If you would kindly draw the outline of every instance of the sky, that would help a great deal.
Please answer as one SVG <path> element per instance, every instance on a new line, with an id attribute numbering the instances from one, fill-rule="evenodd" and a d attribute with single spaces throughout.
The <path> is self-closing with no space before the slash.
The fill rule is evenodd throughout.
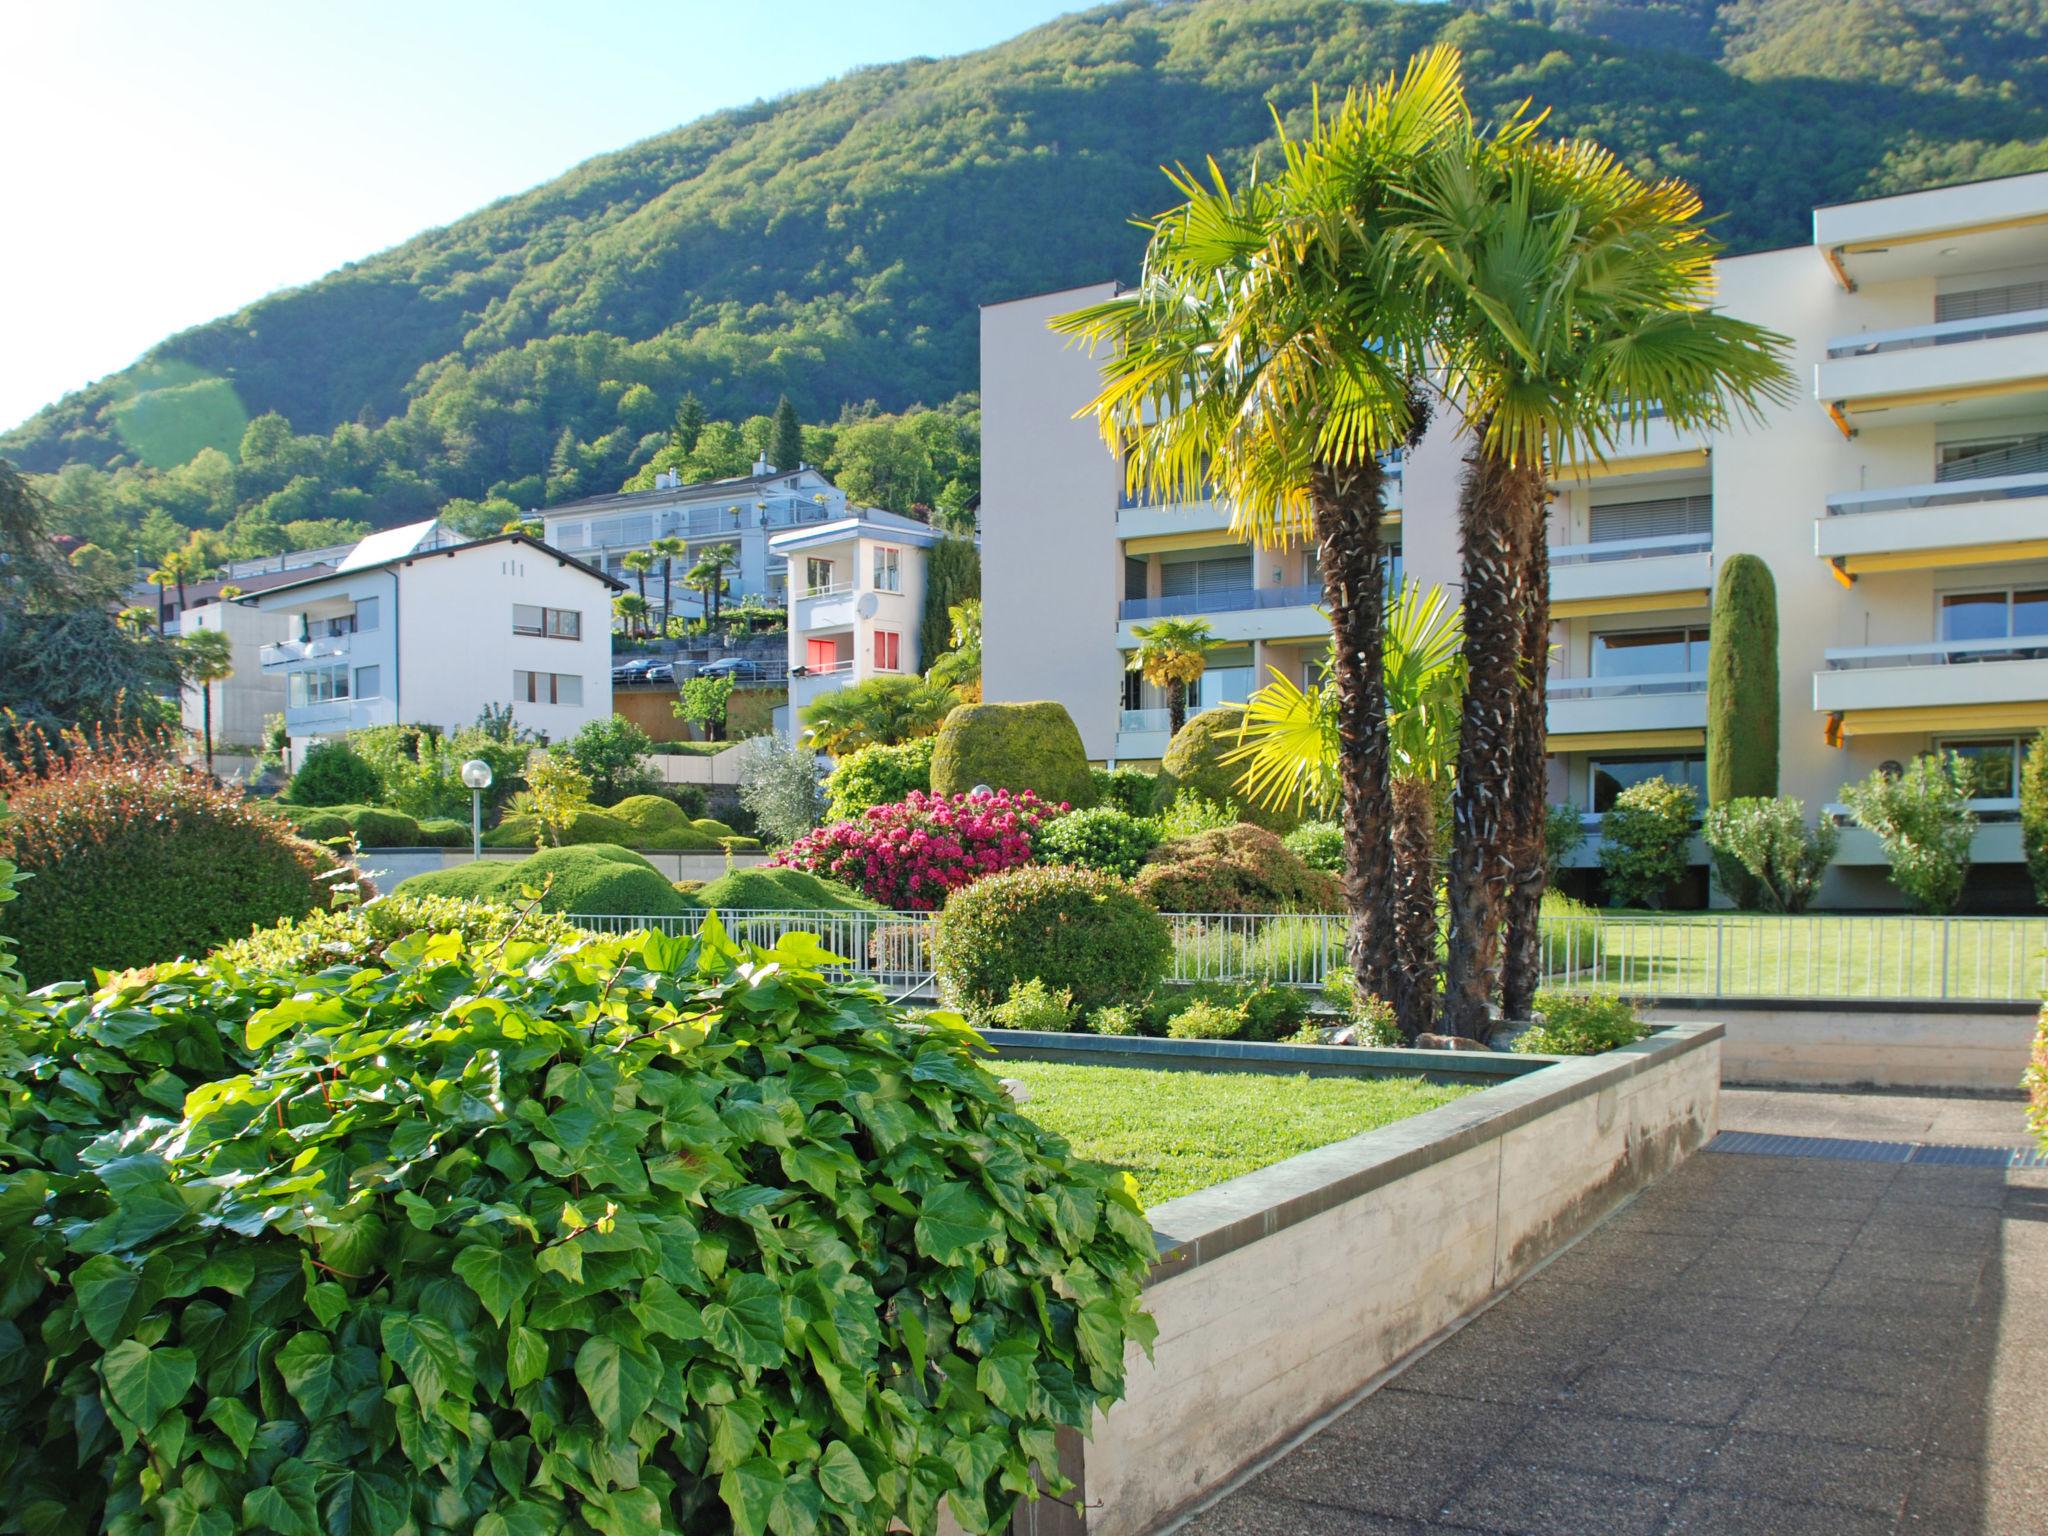
<path id="1" fill-rule="evenodd" d="M 859 65 L 982 49 L 1071 9 L 1081 0 L 362 0 L 344 7 L 266 0 L 0 0 L 0 56 L 10 61 L 0 118 L 0 428 L 130 362 L 157 341 L 551 178 L 580 161 L 715 111 L 820 82 Z"/>

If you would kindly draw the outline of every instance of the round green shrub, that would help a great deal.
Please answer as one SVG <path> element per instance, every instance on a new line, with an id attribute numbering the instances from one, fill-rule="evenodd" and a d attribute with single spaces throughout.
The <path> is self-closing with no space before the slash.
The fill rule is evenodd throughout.
<path id="1" fill-rule="evenodd" d="M 641 830 L 649 832 L 688 825 L 690 819 L 676 801 L 652 793 L 629 796 L 608 808 L 606 814 Z"/>
<path id="2" fill-rule="evenodd" d="M 261 925 L 331 906 L 335 885 L 320 878 L 339 867 L 333 855 L 238 793 L 140 746 L 79 744 L 69 759 L 53 759 L 47 777 L 0 770 L 0 857 L 12 861 L 24 876 L 15 899 L 0 907 L 0 927 L 18 946 L 18 966 L 31 987 L 206 952 Z"/>
<path id="3" fill-rule="evenodd" d="M 1133 895 L 1127 883 L 1105 872 L 1028 864 L 951 892 L 936 924 L 933 946 L 936 971 L 945 995 L 960 1006 L 980 1013 L 1003 1001 L 1018 982 L 1034 978 L 1071 992 L 1075 1009 L 1083 1013 L 1146 996 L 1165 973 L 1173 952 L 1170 931 L 1164 919 Z"/>
<path id="4" fill-rule="evenodd" d="M 716 841 L 737 835 L 734 828 L 721 821 L 709 817 L 692 819 L 689 823 L 690 827 L 697 832 Z"/>
<path id="5" fill-rule="evenodd" d="M 978 786 L 1020 792 L 1030 790 L 1049 805 L 1093 806 L 1096 792 L 1078 729 L 1064 707 L 1055 701 L 963 705 L 949 713 L 936 738 L 930 776 L 932 793 L 943 796 L 966 794 Z"/>
<path id="6" fill-rule="evenodd" d="M 287 818 L 296 834 L 315 843 L 327 843 L 333 840 L 348 838 L 354 830 L 345 808 L 326 808 L 311 807 L 298 809 L 298 813 Z"/>
<path id="7" fill-rule="evenodd" d="M 870 987 L 829 984 L 800 936 L 755 970 L 735 945 L 643 934 L 561 947 L 450 934 L 393 941 L 349 986 L 305 970 L 173 965 L 80 999 L 29 1000 L 0 1020 L 0 1138 L 33 1176 L 9 1180 L 0 1229 L 10 1265 L 0 1507 L 22 1530 L 323 1533 L 931 1529 L 942 1501 L 969 1531 L 1005 1529 L 1036 1465 L 1058 1491 L 1054 1430 L 1084 1427 L 1123 1393 L 1126 1350 L 1154 1333 L 1139 1304 L 1155 1243 L 1123 1175 L 1082 1161 L 1020 1114 L 956 1028 L 917 1028 Z M 102 1137 L 120 1157 L 80 1156 Z"/>
<path id="8" fill-rule="evenodd" d="M 1231 1006 L 1198 998 L 1189 1003 L 1169 1019 L 1166 1030 L 1168 1038 L 1190 1040 L 1226 1040 L 1239 1038 L 1245 1034 L 1248 1020 L 1242 1006 Z"/>
<path id="9" fill-rule="evenodd" d="M 1543 992 L 1538 994 L 1534 1006 L 1538 1021 L 1516 1038 L 1512 1048 L 1519 1053 L 1556 1055 L 1586 1055 L 1602 1053 L 1639 1040 L 1649 1034 L 1649 1026 L 1640 1020 L 1629 1000 L 1612 994 Z"/>
<path id="10" fill-rule="evenodd" d="M 1161 911 L 1226 914 L 1233 913 L 1335 912 L 1342 910 L 1341 891 L 1335 877 L 1309 868 L 1273 832 L 1246 823 L 1167 841 L 1149 854 L 1135 884 L 1138 894 Z"/>
<path id="11" fill-rule="evenodd" d="M 396 893 L 411 896 L 440 895 L 489 899 L 524 905 L 522 887 L 546 888 L 539 910 L 568 914 L 647 917 L 680 915 L 698 906 L 685 897 L 644 858 L 622 846 L 595 844 L 546 849 L 522 860 L 487 859 L 411 877 L 399 885 Z"/>
<path id="12" fill-rule="evenodd" d="M 1170 784 L 1175 794 L 1185 791 L 1232 808 L 1240 820 L 1281 832 L 1290 830 L 1302 820 L 1298 811 L 1291 807 L 1271 808 L 1251 802 L 1238 787 L 1243 766 L 1223 764 L 1222 757 L 1237 748 L 1245 713 L 1242 705 L 1224 704 L 1191 716 L 1172 738 L 1162 758 L 1160 779 L 1162 795 Z"/>
<path id="13" fill-rule="evenodd" d="M 349 817 L 350 825 L 363 847 L 407 847 L 420 845 L 419 824 L 414 818 L 401 812 L 375 807 L 359 807 L 353 809 Z"/>
<path id="14" fill-rule="evenodd" d="M 1135 876 L 1144 858 L 1159 841 L 1157 824 L 1112 806 L 1101 805 L 1067 814 L 1042 825 L 1034 834 L 1034 854 L 1041 862 L 1104 870 L 1127 879 Z"/>
<path id="15" fill-rule="evenodd" d="M 845 886 L 793 868 L 766 868 L 734 870 L 702 887 L 696 897 L 702 905 L 724 911 L 768 910 L 781 911 L 879 911 L 883 908 Z"/>
<path id="16" fill-rule="evenodd" d="M 1311 821 L 1303 823 L 1284 835 L 1282 844 L 1312 869 L 1341 876 L 1344 862 L 1344 839 L 1341 824 L 1333 821 Z"/>
<path id="17" fill-rule="evenodd" d="M 609 812 L 595 809 L 580 809 L 571 816 L 570 823 L 560 834 L 562 846 L 597 844 L 628 846 L 646 841 L 646 835 L 632 824 L 618 819 Z M 538 819 L 529 812 L 507 817 L 498 827 L 484 833 L 483 842 L 486 847 L 534 847 L 541 836 Z"/>
<path id="18" fill-rule="evenodd" d="M 284 798 L 298 805 L 319 806 L 373 803 L 380 798 L 382 786 L 376 771 L 345 741 L 327 741 L 311 747 L 285 791 Z"/>
<path id="19" fill-rule="evenodd" d="M 421 820 L 418 824 L 418 840 L 422 846 L 453 848 L 468 847 L 472 839 L 472 828 L 469 822 L 453 818 L 438 817 Z"/>
<path id="20" fill-rule="evenodd" d="M 839 760 L 825 783 L 829 803 L 824 817 L 828 823 L 856 818 L 873 806 L 901 801 L 913 791 L 930 792 L 933 756 L 937 746 L 937 736 L 926 735 L 900 744 L 866 746 Z"/>

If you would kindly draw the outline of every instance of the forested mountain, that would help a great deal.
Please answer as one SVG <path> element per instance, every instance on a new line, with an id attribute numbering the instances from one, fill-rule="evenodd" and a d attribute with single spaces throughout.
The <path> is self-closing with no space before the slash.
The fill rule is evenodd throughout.
<path id="1" fill-rule="evenodd" d="M 429 513 L 449 498 L 502 497 L 522 506 L 612 486 L 649 464 L 685 391 L 735 423 L 790 395 L 806 422 L 849 425 L 862 413 L 955 402 L 947 420 L 970 427 L 979 303 L 1131 272 L 1142 240 L 1127 221 L 1167 201 L 1159 164 L 1211 154 L 1237 166 L 1270 136 L 1269 102 L 1298 121 L 1314 84 L 1331 91 L 1381 74 L 1438 38 L 1463 47 L 1476 101 L 1493 111 L 1530 97 L 1553 108 L 1553 128 L 1597 136 L 1638 166 L 1694 180 L 1737 250 L 1803 241 L 1814 203 L 2048 164 L 2048 0 L 1478 0 L 1470 4 L 1329 0 L 1169 0 L 1112 5 L 1062 19 L 979 54 L 864 69 L 813 89 L 715 115 L 579 166 L 559 179 L 162 343 L 140 361 L 0 436 L 0 453 L 47 475 L 61 523 L 108 543 L 154 507 L 189 527 L 351 515 L 386 524 Z M 915 455 L 922 419 L 894 424 L 889 452 Z"/>

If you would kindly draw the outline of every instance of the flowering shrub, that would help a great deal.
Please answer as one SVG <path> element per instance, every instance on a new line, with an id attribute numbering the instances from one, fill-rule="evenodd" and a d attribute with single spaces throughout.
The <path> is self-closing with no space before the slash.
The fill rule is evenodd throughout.
<path id="1" fill-rule="evenodd" d="M 901 802 L 872 807 L 859 818 L 831 824 L 800 836 L 775 862 L 843 882 L 895 910 L 937 910 L 951 891 L 1031 861 L 1036 828 L 1067 808 L 1047 806 L 1031 792 L 998 792 L 947 797 L 913 791 Z"/>

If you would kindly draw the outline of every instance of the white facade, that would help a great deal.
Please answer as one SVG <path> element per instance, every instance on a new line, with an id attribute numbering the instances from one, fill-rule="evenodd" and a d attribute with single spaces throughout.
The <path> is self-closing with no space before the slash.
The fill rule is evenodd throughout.
<path id="1" fill-rule="evenodd" d="M 282 614 L 265 613 L 238 603 L 214 601 L 188 609 L 180 618 L 180 636 L 204 630 L 222 630 L 229 636 L 231 676 L 211 685 L 212 730 L 215 747 L 252 749 L 261 746 L 267 717 L 284 713 L 286 690 L 282 678 L 261 665 L 261 650 L 287 636 L 288 622 Z M 182 723 L 196 738 L 203 728 L 205 708 L 198 685 L 187 684 L 181 700 Z"/>
<path id="2" fill-rule="evenodd" d="M 751 476 L 687 485 L 669 483 L 652 490 L 588 498 L 543 510 L 546 542 L 638 589 L 639 576 L 623 567 L 623 557 L 662 537 L 688 540 L 689 554 L 675 557 L 671 572 L 671 602 L 676 615 L 698 617 L 704 610 L 700 594 L 684 586 L 682 576 L 709 547 L 732 545 L 738 561 L 728 576 L 727 602 L 756 593 L 783 602 L 783 562 L 769 554 L 768 541 L 776 531 L 828 522 L 850 514 L 846 495 L 810 465 L 781 473 L 762 461 Z M 659 560 L 645 582 L 648 603 L 659 613 L 663 596 Z"/>
<path id="3" fill-rule="evenodd" d="M 263 648 L 262 669 L 285 683 L 284 714 L 294 753 L 305 743 L 384 723 L 426 724 L 450 731 L 472 724 L 486 706 L 512 705 L 517 722 L 559 740 L 611 712 L 611 600 L 617 585 L 589 568 L 524 536 L 501 536 L 470 543 L 418 547 L 372 560 L 351 559 L 331 574 L 241 600 L 287 622 L 287 638 Z"/>
<path id="4" fill-rule="evenodd" d="M 1976 756 L 1983 782 L 1978 860 L 2012 866 L 2010 771 L 2019 745 L 2048 722 L 2048 172 L 1817 210 L 1815 244 L 1719 261 L 1719 307 L 1788 335 L 1797 398 L 1727 432 L 1687 436 L 1656 420 L 1599 462 L 1559 466 L 1551 520 L 1554 645 L 1550 713 L 1553 800 L 1596 812 L 1629 783 L 1656 772 L 1704 784 L 1706 627 L 1718 565 L 1738 551 L 1762 556 L 1777 581 L 1780 640 L 1782 789 L 1816 812 L 1877 766 L 1941 746 Z M 1313 567 L 1300 552 L 1253 551 L 1229 539 L 1219 506 L 1125 507 L 1119 468 L 1080 409 L 1098 387 L 1095 363 L 1045 327 L 1049 318 L 1108 295 L 1106 284 L 983 309 L 985 694 L 991 699 L 1056 698 L 1070 709 L 1094 758 L 1154 759 L 1164 747 L 1163 722 L 1123 671 L 1134 623 L 1164 612 L 1202 615 L 1236 649 L 1221 653 L 1212 703 L 1280 669 L 1312 668 L 1327 644 Z M 1453 422 L 1440 419 L 1403 464 L 1394 532 L 1406 574 L 1458 591 L 1455 503 L 1464 446 Z M 1872 839 L 1846 837 L 1830 900 L 1891 900 Z"/>
<path id="5" fill-rule="evenodd" d="M 921 619 L 925 597 L 925 551 L 942 536 L 926 524 L 888 513 L 870 512 L 813 527 L 794 529 L 772 536 L 771 553 L 785 564 L 789 614 L 789 731 L 800 732 L 804 709 L 822 695 L 883 675 L 919 675 L 923 664 Z"/>

